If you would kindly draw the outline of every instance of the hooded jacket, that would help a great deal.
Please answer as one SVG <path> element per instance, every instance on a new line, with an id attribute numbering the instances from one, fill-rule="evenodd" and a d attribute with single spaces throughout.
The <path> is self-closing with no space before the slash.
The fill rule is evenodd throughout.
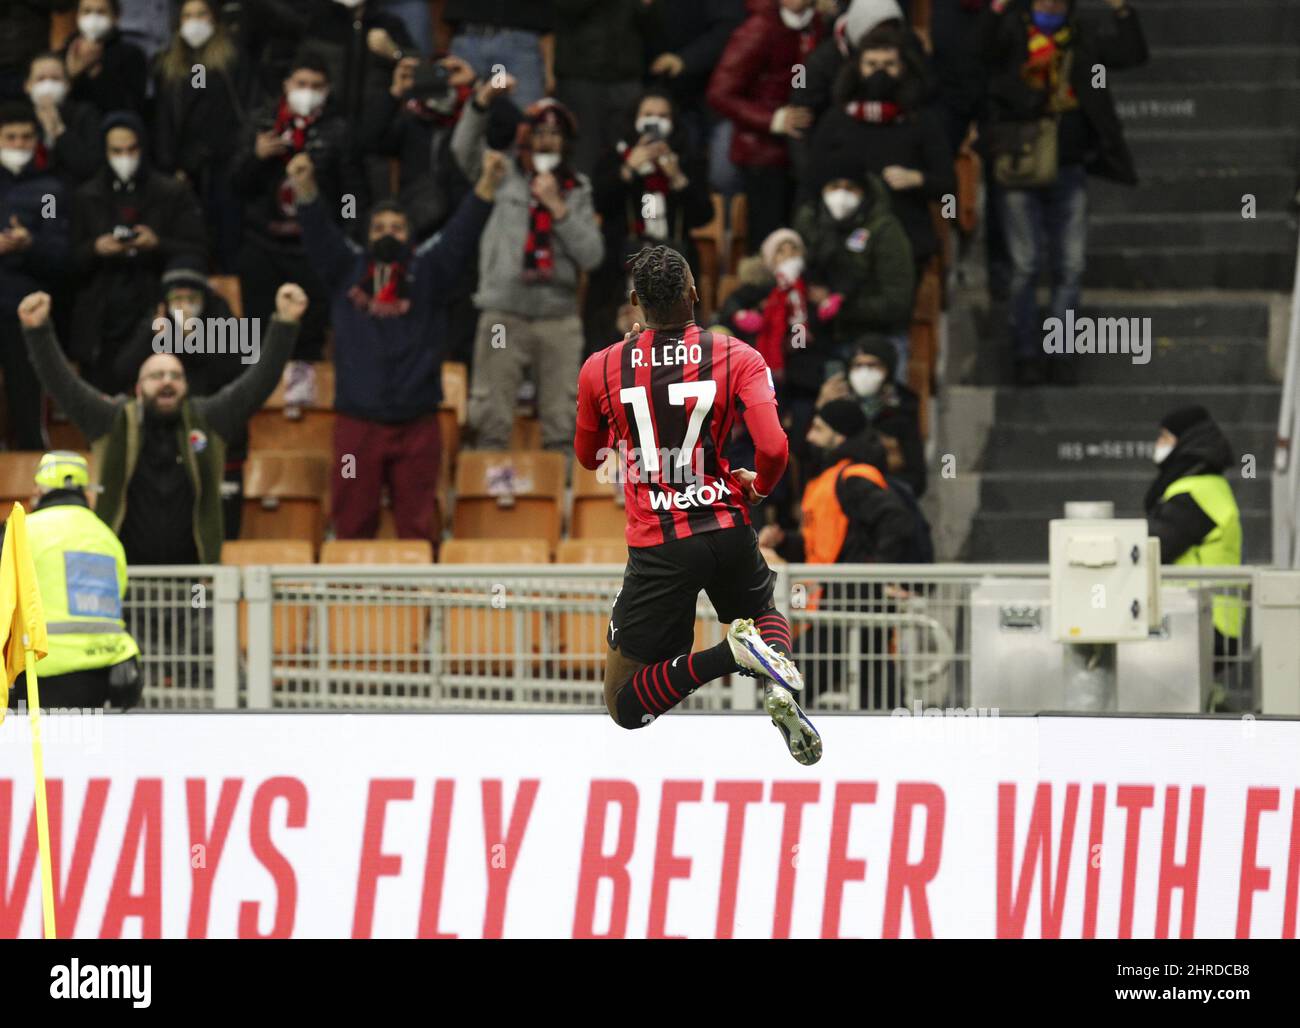
<path id="1" fill-rule="evenodd" d="M 1136 67 L 1145 63 L 1149 53 L 1137 12 L 1129 5 L 1119 12 L 1107 8 L 1097 20 L 1078 17 L 1072 0 L 1067 21 L 1074 33 L 1070 45 L 1073 55 L 1070 80 L 1089 131 L 1084 163 L 1087 173 L 1129 184 L 1137 184 L 1137 174 L 1109 88 L 1094 88 L 1094 66 L 1103 65 L 1109 70 Z M 980 135 L 986 146 L 999 122 L 1033 121 L 1042 116 L 1046 95 L 1025 83 L 1021 71 L 1027 57 L 1030 21 L 1028 0 L 1013 0 L 1000 15 L 986 7 L 978 27 L 981 51 L 989 74 L 986 121 Z"/>
<path id="2" fill-rule="evenodd" d="M 54 174 L 37 170 L 34 158 L 16 176 L 5 168 L 0 168 L 0 225 L 8 227 L 14 217 L 31 233 L 32 245 L 22 252 L 10 253 L 0 257 L 0 303 L 10 319 L 22 298 L 32 292 L 52 289 L 62 280 L 69 251 L 69 227 L 67 218 L 43 216 L 47 196 L 53 197 L 56 211 L 64 205 L 64 189 Z"/>
<path id="3" fill-rule="evenodd" d="M 1226 468 L 1234 462 L 1235 455 L 1227 439 L 1214 421 L 1202 421 L 1187 429 L 1179 438 L 1174 448 L 1160 465 L 1157 474 L 1143 499 L 1150 532 L 1161 540 L 1161 563 L 1172 564 L 1203 542 L 1225 520 L 1223 511 L 1206 511 L 1198 500 L 1194 482 L 1183 482 L 1193 488 L 1171 494 L 1169 489 L 1182 481 L 1207 476 L 1222 478 Z M 1240 559 L 1240 519 L 1233 501 L 1225 519 L 1236 523 L 1237 563 Z M 1216 487 L 1216 492 L 1222 496 L 1226 481 Z"/>

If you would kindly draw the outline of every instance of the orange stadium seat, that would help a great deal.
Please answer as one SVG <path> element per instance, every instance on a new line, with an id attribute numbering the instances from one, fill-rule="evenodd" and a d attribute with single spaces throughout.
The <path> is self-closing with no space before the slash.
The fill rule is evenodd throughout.
<path id="1" fill-rule="evenodd" d="M 510 450 L 540 450 L 542 446 L 541 420 L 535 416 L 516 415 L 512 428 L 510 443 Z"/>
<path id="2" fill-rule="evenodd" d="M 468 371 L 465 363 L 455 362 L 443 362 L 441 375 L 443 396 L 443 405 L 455 411 L 457 425 L 463 425 L 467 422 L 468 404 Z"/>
<path id="3" fill-rule="evenodd" d="M 468 451 L 460 455 L 455 478 L 456 496 L 453 517 L 453 535 L 458 538 L 541 538 L 553 549 L 560 536 L 566 460 L 560 453 L 539 451 Z"/>
<path id="4" fill-rule="evenodd" d="M 608 609 L 598 611 L 574 613 L 561 613 L 558 618 L 559 647 L 568 657 L 561 665 L 567 674 L 597 674 L 607 649 L 606 632 L 610 617 Z M 557 550 L 556 563 L 587 564 L 610 564 L 625 565 L 627 558 L 627 546 L 623 540 L 610 538 L 568 539 L 561 542 Z M 593 595 L 585 599 L 594 600 L 603 599 Z"/>
<path id="5" fill-rule="evenodd" d="M 300 539 L 259 539 L 255 540 L 228 540 L 223 543 L 220 561 L 223 565 L 243 567 L 252 565 L 297 564 L 309 565 L 313 563 L 312 545 L 307 541 Z M 302 653 L 307 640 L 309 608 L 302 605 L 288 605 L 276 603 L 272 616 L 273 654 Z M 242 653 L 247 651 L 247 621 L 246 602 L 241 600 L 239 606 L 239 644 Z"/>
<path id="6" fill-rule="evenodd" d="M 611 454 L 603 471 L 589 471 L 575 462 L 573 472 L 573 496 L 569 535 L 572 539 L 624 539 L 626 520 L 622 484 L 615 484 L 613 474 L 617 466 L 617 454 Z"/>
<path id="7" fill-rule="evenodd" d="M 328 612 L 329 652 L 333 655 L 385 656 L 400 659 L 423 652 L 429 608 L 426 604 L 408 603 L 409 589 L 394 589 L 386 597 L 384 588 L 367 585 L 356 587 L 365 592 L 368 603 L 329 605 Z M 432 544 L 426 539 L 381 540 L 329 540 L 321 548 L 320 564 L 429 564 L 433 556 Z M 344 583 L 335 583 L 332 592 L 348 591 L 351 587 Z"/>
<path id="8" fill-rule="evenodd" d="M 323 537 L 331 458 L 327 454 L 277 451 L 251 451 L 243 469 L 243 499 L 241 539 L 262 539 L 301 538 L 318 547 Z"/>
<path id="9" fill-rule="evenodd" d="M 698 278 L 716 281 L 722 272 L 721 261 L 725 246 L 726 231 L 724 209 L 724 198 L 715 192 L 711 197 L 713 212 L 713 217 L 708 223 L 691 230 L 691 236 L 697 251 L 697 266 L 695 270 Z M 702 299 L 705 293 L 700 289 Z"/>
<path id="10" fill-rule="evenodd" d="M 482 603 L 446 607 L 442 636 L 444 654 L 480 661 L 486 658 L 498 658 L 515 652 L 517 619 L 508 602 L 502 607 Z M 451 539 L 442 544 L 439 555 L 440 564 L 546 564 L 549 559 L 549 546 L 545 540 L 533 538 L 497 539 Z M 536 643 L 541 638 L 542 616 L 539 610 L 528 615 L 525 627 L 527 636 Z M 452 662 L 455 667 L 463 666 L 460 660 Z"/>

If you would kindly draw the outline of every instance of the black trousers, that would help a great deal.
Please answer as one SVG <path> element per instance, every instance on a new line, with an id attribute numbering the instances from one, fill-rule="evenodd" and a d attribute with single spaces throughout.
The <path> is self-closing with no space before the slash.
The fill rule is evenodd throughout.
<path id="1" fill-rule="evenodd" d="M 42 708 L 102 708 L 110 699 L 109 679 L 111 667 L 88 671 L 80 671 L 54 676 L 39 676 L 40 697 Z M 10 691 L 8 705 L 9 709 L 18 709 L 20 702 L 25 708 L 27 699 L 25 672 L 17 677 Z"/>
<path id="2" fill-rule="evenodd" d="M 9 442 L 13 448 L 21 450 L 44 450 L 46 446 L 42 426 L 42 394 L 39 382 L 29 360 L 17 317 L 12 310 L 0 311 L 0 360 L 3 366 Z"/>

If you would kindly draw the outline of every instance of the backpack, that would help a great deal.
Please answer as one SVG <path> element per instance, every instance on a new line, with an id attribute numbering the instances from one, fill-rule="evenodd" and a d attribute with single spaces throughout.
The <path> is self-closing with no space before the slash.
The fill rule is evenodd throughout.
<path id="1" fill-rule="evenodd" d="M 886 480 L 891 490 L 895 492 L 908 508 L 913 521 L 913 531 L 908 553 L 904 559 L 904 563 L 917 563 L 921 564 L 934 563 L 935 557 L 931 528 L 910 485 L 898 478 L 886 475 Z"/>

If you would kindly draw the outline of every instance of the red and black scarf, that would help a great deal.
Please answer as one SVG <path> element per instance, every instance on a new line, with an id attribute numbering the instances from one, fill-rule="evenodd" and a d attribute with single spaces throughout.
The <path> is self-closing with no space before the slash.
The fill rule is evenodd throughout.
<path id="1" fill-rule="evenodd" d="M 415 98 L 407 98 L 402 106 L 404 111 L 421 121 L 430 123 L 437 127 L 450 127 L 456 124 L 466 103 L 473 91 L 471 83 L 455 87 L 455 99 L 448 107 L 431 107 L 423 100 Z"/>
<path id="2" fill-rule="evenodd" d="M 763 323 L 757 334 L 755 346 L 775 375 L 780 375 L 785 367 L 784 354 L 792 329 L 801 325 L 806 327 L 808 320 L 808 311 L 805 282 L 801 276 L 791 285 L 774 287 L 764 302 L 762 310 Z"/>
<path id="3" fill-rule="evenodd" d="M 383 263 L 372 259 L 367 262 L 365 272 L 360 280 L 348 293 L 348 298 L 357 309 L 376 317 L 400 317 L 410 312 L 409 279 L 406 266 L 401 262 Z"/>
<path id="4" fill-rule="evenodd" d="M 1061 80 L 1063 66 L 1072 38 L 1072 33 L 1068 23 L 1052 34 L 1045 33 L 1030 21 L 1027 26 L 1028 31 L 1027 58 L 1021 69 L 1021 77 L 1031 88 L 1047 93 L 1049 110 L 1055 112 L 1072 109 L 1078 106 L 1077 97 L 1073 86 Z"/>
<path id="5" fill-rule="evenodd" d="M 848 115 L 859 121 L 876 124 L 888 124 L 897 120 L 904 113 L 901 105 L 892 101 L 882 101 L 854 100 L 845 105 L 845 110 Z"/>
<path id="6" fill-rule="evenodd" d="M 645 236 L 646 231 L 644 199 L 646 195 L 654 195 L 657 209 L 666 217 L 667 213 L 667 198 L 670 192 L 670 180 L 657 163 L 651 172 L 643 174 L 637 169 L 632 169 L 634 176 L 632 188 L 635 201 L 635 208 L 630 219 L 632 235 L 639 237 Z M 624 162 L 627 163 L 634 146 L 626 142 L 619 142 L 618 150 Z"/>
<path id="7" fill-rule="evenodd" d="M 290 149 L 280 158 L 285 167 L 293 157 L 305 149 L 308 130 L 319 119 L 319 112 L 309 117 L 302 117 L 293 113 L 289 107 L 286 99 L 282 97 L 277 111 L 273 132 L 289 145 Z M 277 190 L 277 200 L 280 213 L 287 220 L 296 223 L 296 197 L 292 186 L 286 174 L 282 179 Z"/>
<path id="8" fill-rule="evenodd" d="M 525 281 L 549 281 L 554 273 L 553 213 L 530 192 L 529 207 L 529 228 L 525 243 L 523 277 Z M 563 163 L 554 173 L 562 195 L 567 195 L 577 184 L 572 172 Z"/>

